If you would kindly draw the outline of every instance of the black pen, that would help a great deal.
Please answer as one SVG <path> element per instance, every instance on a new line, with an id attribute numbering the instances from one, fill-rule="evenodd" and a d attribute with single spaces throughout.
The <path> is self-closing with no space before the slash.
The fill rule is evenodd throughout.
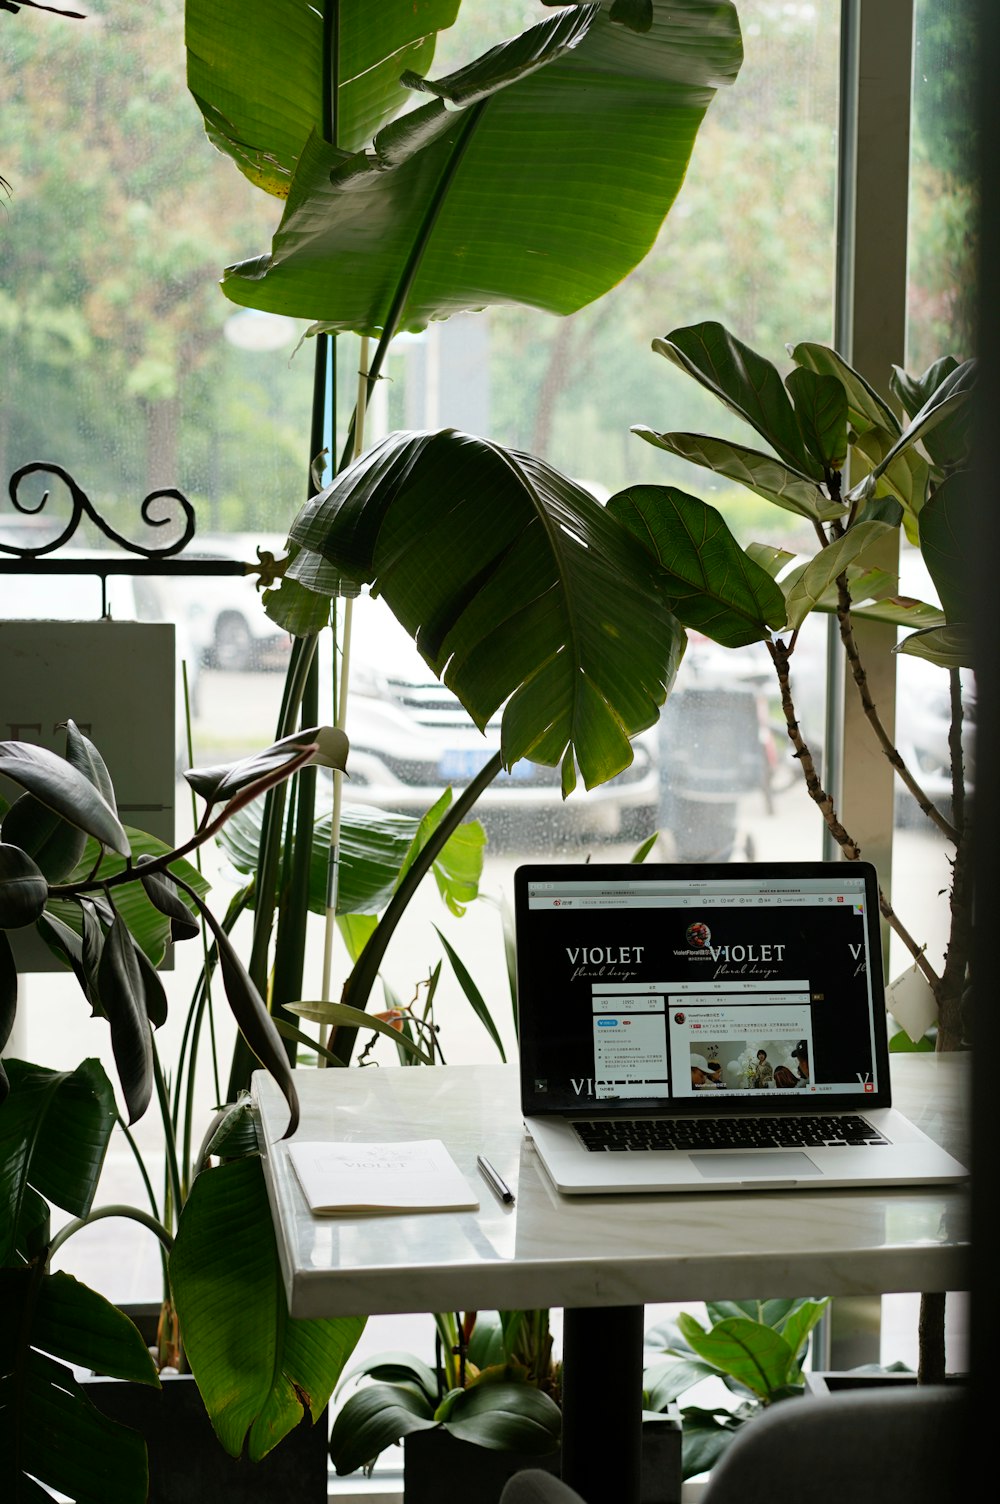
<path id="1" fill-rule="evenodd" d="M 501 1201 L 506 1204 L 513 1204 L 515 1199 L 512 1192 L 488 1160 L 483 1155 L 477 1155 L 477 1167 L 491 1188 Z"/>

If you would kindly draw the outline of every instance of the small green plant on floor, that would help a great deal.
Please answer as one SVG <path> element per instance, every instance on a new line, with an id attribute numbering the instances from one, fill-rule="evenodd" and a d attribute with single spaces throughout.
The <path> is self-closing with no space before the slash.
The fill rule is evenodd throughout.
<path id="1" fill-rule="evenodd" d="M 644 1404 L 648 1410 L 662 1411 L 696 1385 L 713 1378 L 720 1380 L 740 1401 L 736 1406 L 681 1406 L 683 1430 L 682 1474 L 685 1480 L 712 1469 L 742 1427 L 768 1405 L 806 1393 L 802 1366 L 808 1352 L 810 1335 L 830 1301 L 790 1300 L 707 1302 L 707 1327 L 685 1312 L 646 1333 L 647 1364 L 644 1373 Z"/>
<path id="2" fill-rule="evenodd" d="M 489 1448 L 533 1454 L 552 1453 L 558 1448 L 561 1428 L 560 1368 L 554 1357 L 548 1310 L 443 1313 L 435 1316 L 437 1359 L 434 1369 L 411 1353 L 386 1352 L 373 1356 L 346 1374 L 339 1387 L 365 1380 L 343 1403 L 332 1426 L 330 1453 L 339 1476 L 364 1468 L 369 1473 L 380 1453 L 416 1431 L 440 1428 L 459 1439 Z"/>

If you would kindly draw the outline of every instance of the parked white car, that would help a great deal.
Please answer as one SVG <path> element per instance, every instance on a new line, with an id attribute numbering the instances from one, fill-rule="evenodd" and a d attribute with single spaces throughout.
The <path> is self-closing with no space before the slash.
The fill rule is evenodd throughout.
<path id="1" fill-rule="evenodd" d="M 449 784 L 459 792 L 500 748 L 500 713 L 480 732 L 453 694 L 435 678 L 404 629 L 381 600 L 364 595 L 353 603 L 347 724 L 351 743 L 348 796 L 386 809 L 423 813 Z M 563 801 L 558 770 L 522 760 L 508 773 L 501 773 L 481 796 L 475 812 L 496 830 L 503 814 L 521 837 L 535 830 L 542 841 L 552 839 L 546 823 L 606 837 L 638 838 L 657 829 L 659 786 L 656 727 L 633 740 L 634 763 L 616 778 L 588 792 L 581 787 Z M 325 673 L 329 675 L 329 633 L 324 633 Z"/>
<path id="2" fill-rule="evenodd" d="M 173 620 L 182 621 L 202 666 L 226 672 L 245 672 L 260 669 L 282 669 L 288 661 L 290 637 L 265 614 L 255 575 L 179 576 L 158 579 L 161 599 Z M 258 548 L 283 556 L 285 540 L 283 535 L 235 534 L 197 535 L 185 551 L 182 558 L 255 562 Z"/>

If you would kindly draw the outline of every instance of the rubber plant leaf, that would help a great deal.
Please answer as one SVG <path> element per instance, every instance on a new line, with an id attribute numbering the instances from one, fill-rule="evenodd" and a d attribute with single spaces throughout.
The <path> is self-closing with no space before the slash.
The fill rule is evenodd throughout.
<path id="1" fill-rule="evenodd" d="M 153 858 L 143 856 L 137 863 L 143 889 L 152 905 L 170 920 L 170 938 L 176 941 L 196 937 L 200 931 L 198 921 L 167 874 L 152 872 L 143 874 L 141 868 Z"/>
<path id="2" fill-rule="evenodd" d="M 365 1325 L 365 1316 L 306 1320 L 289 1317 L 270 1210 L 260 1159 L 252 1157 L 224 1163 L 197 1176 L 182 1213 L 169 1263 L 171 1291 L 179 1314 L 190 1364 L 218 1438 L 229 1454 L 258 1461 L 308 1414 L 314 1423 L 323 1411 Z"/>
<path id="3" fill-rule="evenodd" d="M 259 780 L 285 766 L 294 764 L 308 748 L 312 748 L 311 761 L 342 769 L 346 766 L 347 739 L 343 732 L 330 727 L 316 727 L 289 735 L 265 750 L 233 763 L 202 769 L 189 769 L 184 774 L 186 781 L 206 802 L 209 807 L 228 801 Z"/>
<path id="4" fill-rule="evenodd" d="M 197 905 L 213 935 L 218 951 L 223 986 L 236 1023 L 246 1043 L 262 1066 L 274 1079 L 282 1092 L 289 1109 L 289 1120 L 284 1137 L 292 1134 L 297 1126 L 299 1117 L 299 1105 L 291 1067 L 273 1019 L 223 927 L 200 898 L 195 898 Z M 195 897 L 193 890 L 188 889 L 189 896 Z"/>
<path id="5" fill-rule="evenodd" d="M 2 1059 L 4 1051 L 11 1034 L 16 1016 L 17 996 L 17 968 L 10 943 L 6 935 L 0 929 L 0 1107 L 9 1096 L 10 1084 Z"/>
<path id="6" fill-rule="evenodd" d="M 103 846 L 124 856 L 131 854 L 128 839 L 115 811 L 87 778 L 64 759 L 44 747 L 17 741 L 0 741 L 0 772 L 13 780 L 60 816 L 93 837 Z"/>
<path id="7" fill-rule="evenodd" d="M 807 451 L 789 394 L 775 366 L 715 321 L 679 328 L 653 341 L 652 348 L 686 373 L 751 426 L 771 445 L 780 459 L 794 471 L 820 482 L 825 478 L 822 464 Z"/>
<path id="8" fill-rule="evenodd" d="M 694 628 L 725 646 L 735 648 L 768 638 L 771 630 L 785 625 L 785 599 L 772 577 L 742 550 L 717 508 L 674 487 L 639 485 L 618 493 L 609 500 L 606 510 L 641 540 L 665 570 L 672 609 L 685 626 Z"/>
<path id="9" fill-rule="evenodd" d="M 725 0 L 653 0 L 648 29 L 636 30 L 616 19 L 608 5 L 569 5 L 455 73 L 431 83 L 406 75 L 433 98 L 383 127 L 364 151 L 343 132 L 332 146 L 316 127 L 298 152 L 285 210 L 269 252 L 227 269 L 222 290 L 237 304 L 314 320 L 322 328 L 376 334 L 388 327 L 419 331 L 434 319 L 495 304 L 521 304 L 560 314 L 574 312 L 616 286 L 648 253 L 683 181 L 700 124 L 718 88 L 735 80 L 743 58 L 736 8 Z M 240 99 L 259 97 L 271 114 L 256 149 L 288 161 L 285 95 L 299 91 L 294 68 L 280 90 L 266 95 L 252 70 L 236 81 Z M 198 101 L 214 131 L 235 102 L 199 80 Z M 231 0 L 221 44 L 240 57 L 247 21 L 243 5 Z M 240 131 L 230 132 L 238 151 Z"/>
<path id="10" fill-rule="evenodd" d="M 74 767 L 97 789 L 111 808 L 117 808 L 117 802 L 110 773 L 99 751 L 90 739 L 81 732 L 73 720 L 66 722 L 66 760 Z"/>
<path id="11" fill-rule="evenodd" d="M 66 1274 L 43 1275 L 34 1290 L 28 1288 L 38 1271 L 0 1269 L 0 1348 L 6 1361 L 0 1366 L 0 1481 L 5 1499 L 48 1498 L 38 1484 L 45 1483 L 60 1496 L 112 1504 L 143 1504 L 148 1492 L 146 1449 L 139 1433 L 102 1415 L 68 1366 L 49 1355 L 54 1352 L 68 1361 L 93 1366 L 96 1353 L 104 1372 L 158 1386 L 156 1370 L 135 1326 L 106 1299 Z M 19 1318 L 25 1310 L 33 1311 L 30 1329 Z"/>
<path id="12" fill-rule="evenodd" d="M 816 480 L 788 467 L 774 456 L 739 444 L 697 433 L 685 432 L 658 433 L 643 425 L 636 425 L 630 430 L 649 443 L 734 481 L 774 504 L 810 520 L 825 521 L 843 515 L 847 509 L 843 504 L 832 501 Z"/>
<path id="13" fill-rule="evenodd" d="M 73 1216 L 85 1216 L 90 1210 L 117 1113 L 111 1084 L 98 1060 L 86 1060 L 72 1072 L 51 1071 L 13 1058 L 5 1062 L 11 1089 L 0 1116 L 0 1264 L 11 1263 L 22 1207 L 30 1188 Z"/>
<path id="14" fill-rule="evenodd" d="M 679 664 L 686 638 L 669 605 L 662 574 L 644 547 L 583 489 L 533 456 L 447 429 L 433 433 L 397 432 L 387 436 L 302 509 L 291 530 L 304 558 L 316 552 L 382 594 L 430 667 L 446 683 L 481 730 L 502 705 L 501 755 L 508 770 L 521 758 L 556 767 L 571 748 L 589 789 L 621 772 L 633 760 L 629 738 L 654 723 Z"/>
<path id="15" fill-rule="evenodd" d="M 172 848 L 156 837 L 127 825 L 126 832 L 132 848 L 136 874 L 144 881 L 125 882 L 114 886 L 115 906 L 139 945 L 154 964 L 159 965 L 172 938 L 170 919 L 150 899 L 144 885 L 150 874 L 143 874 L 142 869 L 149 861 L 167 856 Z M 183 857 L 171 863 L 170 872 L 203 897 L 209 890 L 209 884 L 199 871 Z M 57 897 L 51 898 L 46 913 L 61 920 L 75 930 L 79 930 L 79 910 L 73 902 Z M 85 881 L 92 872 L 99 854 L 97 846 L 89 841 L 80 862 L 66 880 L 68 886 Z M 100 874 L 103 881 L 123 873 L 126 863 L 119 857 L 107 854 L 102 860 Z"/>
<path id="16" fill-rule="evenodd" d="M 287 197 L 296 162 L 311 132 L 324 130 L 324 82 L 337 56 L 339 71 L 336 107 L 337 140 L 344 151 L 358 151 L 413 98 L 399 80 L 406 70 L 423 71 L 431 66 L 437 32 L 453 25 L 461 0 L 379 0 L 339 0 L 336 38 L 324 36 L 324 6 L 295 0 L 189 0 L 185 6 L 188 85 L 203 113 L 209 138 L 258 186 L 280 197 Z"/>
<path id="17" fill-rule="evenodd" d="M 84 832 L 64 819 L 31 794 L 26 793 L 17 798 L 4 816 L 0 832 L 1 841 L 17 846 L 30 855 L 50 882 L 59 882 L 70 873 L 81 859 L 88 838 Z"/>
<path id="18" fill-rule="evenodd" d="M 143 1116 L 151 1098 L 153 1083 L 152 1045 L 149 1019 L 146 1012 L 146 993 L 135 944 L 123 919 L 116 913 L 105 939 L 97 969 L 97 989 L 102 1009 L 109 1022 L 114 1057 L 131 1124 Z"/>
<path id="19" fill-rule="evenodd" d="M 18 929 L 34 923 L 43 913 L 48 893 L 48 884 L 43 873 L 32 859 L 18 846 L 0 843 L 0 929 Z"/>

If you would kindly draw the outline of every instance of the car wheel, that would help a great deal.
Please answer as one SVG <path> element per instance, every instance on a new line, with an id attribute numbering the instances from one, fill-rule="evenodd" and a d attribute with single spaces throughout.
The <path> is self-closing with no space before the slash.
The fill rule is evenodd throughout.
<path id="1" fill-rule="evenodd" d="M 213 659 L 216 669 L 226 672 L 239 672 L 248 670 L 252 665 L 252 639 L 249 627 L 244 618 L 237 613 L 223 613 L 216 622 L 213 649 Z"/>

